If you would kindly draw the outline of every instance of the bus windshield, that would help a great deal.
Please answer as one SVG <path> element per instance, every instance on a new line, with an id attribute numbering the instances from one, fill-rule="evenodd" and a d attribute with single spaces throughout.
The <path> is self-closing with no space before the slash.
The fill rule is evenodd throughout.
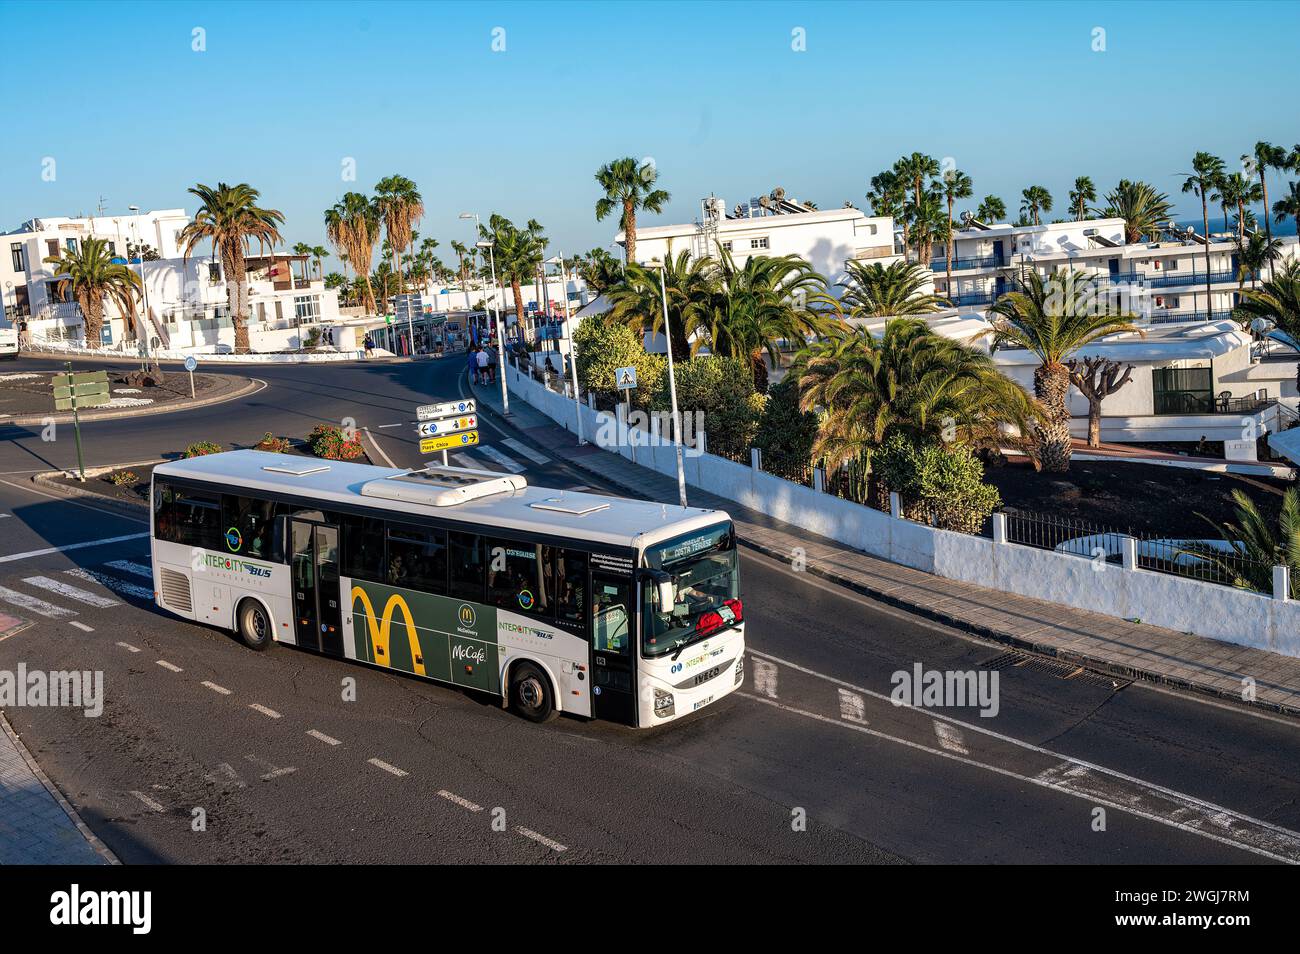
<path id="1" fill-rule="evenodd" d="M 674 607 L 670 613 L 659 613 L 655 583 L 648 579 L 643 585 L 643 652 L 646 657 L 660 656 L 707 637 L 741 620 L 737 556 L 733 529 L 730 524 L 722 524 L 651 546 L 646 553 L 646 565 L 671 575 L 674 595 Z"/>

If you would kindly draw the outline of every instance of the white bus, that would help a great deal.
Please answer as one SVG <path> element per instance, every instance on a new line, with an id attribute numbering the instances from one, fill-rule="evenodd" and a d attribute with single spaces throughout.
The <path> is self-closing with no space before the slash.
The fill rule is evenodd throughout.
<path id="1" fill-rule="evenodd" d="M 235 631 L 253 650 L 275 642 L 498 695 L 519 714 L 538 723 L 563 712 L 644 727 L 665 723 L 721 699 L 742 683 L 744 639 L 734 527 L 727 513 L 583 493 L 529 487 L 522 476 L 450 467 L 406 470 L 241 450 L 162 464 L 153 470 L 151 531 L 155 597 L 159 606 L 176 615 Z"/>

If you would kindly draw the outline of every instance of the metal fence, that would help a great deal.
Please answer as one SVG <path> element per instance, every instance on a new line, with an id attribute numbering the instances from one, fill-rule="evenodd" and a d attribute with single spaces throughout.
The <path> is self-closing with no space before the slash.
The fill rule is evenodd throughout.
<path id="1" fill-rule="evenodd" d="M 1225 585 L 1246 585 L 1270 593 L 1273 563 L 1251 559 L 1227 541 L 1164 538 L 1075 519 L 1018 511 L 1004 511 L 1007 542 L 1113 563 L 1122 563 L 1125 538 L 1134 538 L 1137 563 L 1139 568 Z"/>

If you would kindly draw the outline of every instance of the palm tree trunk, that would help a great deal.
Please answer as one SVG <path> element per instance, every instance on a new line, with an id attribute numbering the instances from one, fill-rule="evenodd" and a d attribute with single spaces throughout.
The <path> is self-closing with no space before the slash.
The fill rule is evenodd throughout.
<path id="1" fill-rule="evenodd" d="M 100 347 L 103 316 L 103 303 L 102 296 L 97 296 L 86 291 L 78 297 L 82 300 L 78 302 L 82 312 L 87 347 L 96 348 Z"/>
<path id="2" fill-rule="evenodd" d="M 951 298 L 952 294 L 952 271 L 953 249 L 954 243 L 952 235 L 953 217 L 953 199 L 950 195 L 948 198 L 948 224 L 949 226 L 946 244 L 946 288 L 948 296 Z"/>
<path id="3" fill-rule="evenodd" d="M 636 243 L 636 211 L 633 203 L 630 199 L 624 201 L 625 260 L 625 264 L 635 261 Z"/>
<path id="4" fill-rule="evenodd" d="M 1044 471 L 1065 473 L 1069 470 L 1071 453 L 1070 420 L 1068 408 L 1069 374 L 1067 367 L 1060 364 L 1043 364 L 1034 371 L 1034 388 L 1036 396 L 1047 410 L 1047 418 L 1038 424 L 1039 453 Z"/>
<path id="5" fill-rule="evenodd" d="M 521 331 L 522 340 L 529 343 L 529 338 L 524 323 L 524 316 L 521 284 L 517 277 L 512 277 L 511 284 L 513 295 L 515 302 L 516 320 L 517 324 Z"/>
<path id="6" fill-rule="evenodd" d="M 1210 242 L 1208 232 L 1208 203 L 1205 192 L 1205 186 L 1203 183 L 1201 193 L 1203 208 L 1203 221 L 1205 245 L 1206 275 L 1206 285 L 1207 297 L 1206 301 L 1207 313 L 1207 321 L 1211 319 L 1213 310 L 1212 303 Z"/>
<path id="7" fill-rule="evenodd" d="M 228 275 L 234 275 L 234 283 L 233 287 L 228 284 L 228 302 L 231 308 L 231 318 L 234 335 L 234 349 L 236 353 L 247 353 L 250 349 L 246 319 L 243 312 L 246 271 L 242 250 L 236 247 L 228 253 L 229 261 Z"/>

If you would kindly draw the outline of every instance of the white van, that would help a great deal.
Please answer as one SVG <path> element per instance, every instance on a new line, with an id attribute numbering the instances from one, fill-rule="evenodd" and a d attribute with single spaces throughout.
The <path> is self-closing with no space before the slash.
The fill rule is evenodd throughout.
<path id="1" fill-rule="evenodd" d="M 0 328 L 0 357 L 9 358 L 16 358 L 19 352 L 18 341 L 18 330 L 11 328 Z"/>

